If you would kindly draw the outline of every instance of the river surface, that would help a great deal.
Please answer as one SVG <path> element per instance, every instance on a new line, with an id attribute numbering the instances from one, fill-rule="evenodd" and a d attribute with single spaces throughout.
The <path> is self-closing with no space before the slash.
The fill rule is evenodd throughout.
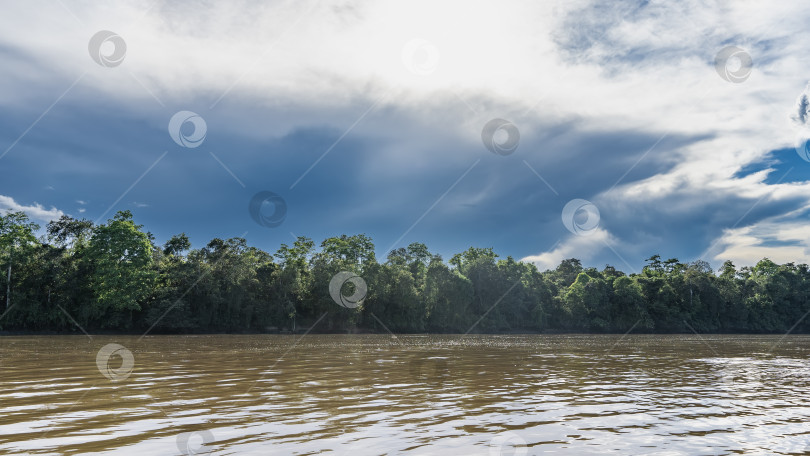
<path id="1" fill-rule="evenodd" d="M 554 335 L 532 336 L 220 335 L 212 336 L 93 336 L 0 337 L 0 454 L 247 455 L 579 455 L 602 454 L 641 455 L 810 454 L 810 336 L 750 336 Z"/>

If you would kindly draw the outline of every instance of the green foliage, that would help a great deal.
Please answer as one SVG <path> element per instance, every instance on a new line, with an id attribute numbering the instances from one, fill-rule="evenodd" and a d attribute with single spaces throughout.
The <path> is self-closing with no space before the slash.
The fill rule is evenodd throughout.
<path id="1" fill-rule="evenodd" d="M 472 247 L 446 261 L 419 242 L 388 252 L 385 263 L 377 262 L 373 241 L 364 233 L 326 238 L 317 249 L 311 239 L 299 236 L 292 245 L 282 244 L 274 255 L 247 245 L 245 238 L 215 239 L 195 250 L 186 234 L 175 235 L 159 248 L 127 210 L 101 225 L 65 216 L 48 224 L 42 241 L 35 237 L 39 227 L 20 211 L 0 215 L 0 305 L 10 304 L 2 329 L 11 330 L 76 332 L 80 329 L 167 332 L 228 332 L 303 331 L 319 319 L 316 331 L 353 332 L 435 332 L 439 333 L 568 331 L 591 332 L 713 332 L 809 332 L 810 325 L 804 317 L 810 306 L 810 271 L 807 265 L 777 264 L 765 258 L 754 266 L 738 268 L 726 261 L 716 275 L 706 262 L 681 263 L 678 259 L 651 255 L 641 273 L 628 275 L 609 265 L 603 269 L 585 268 L 578 259 L 564 259 L 556 269 L 541 272 L 534 266 L 510 258 L 500 259 L 493 249 Z M 337 306 L 329 292 L 330 280 L 341 271 L 349 271 L 363 278 L 369 290 L 361 304 L 353 309 Z"/>
<path id="2" fill-rule="evenodd" d="M 151 293 L 154 287 L 155 273 L 153 266 L 152 246 L 147 235 L 140 230 L 141 226 L 135 224 L 129 211 L 121 211 L 106 224 L 95 227 L 86 255 L 94 268 L 89 282 L 95 294 L 94 311 L 95 316 L 112 326 L 127 325 L 126 311 L 136 311 L 141 309 L 140 303 Z"/>
<path id="3" fill-rule="evenodd" d="M 63 215 L 60 219 L 48 223 L 47 228 L 48 237 L 59 246 L 71 246 L 77 243 L 84 245 L 92 234 L 93 228 L 93 223 L 85 219 L 77 220 L 69 216 Z"/>
<path id="4" fill-rule="evenodd" d="M 164 248 L 163 253 L 166 255 L 177 255 L 181 254 L 191 248 L 191 243 L 189 239 L 185 233 L 174 236 L 168 241 L 164 244 Z"/>
<path id="5" fill-rule="evenodd" d="M 30 274 L 35 273 L 31 270 L 33 256 L 37 253 L 39 244 L 34 234 L 40 227 L 36 224 L 31 222 L 25 213 L 8 211 L 5 215 L 0 216 L 0 266 L 0 276 L 2 280 L 4 295 L 5 310 L 10 310 L 12 302 L 16 305 L 21 297 L 24 302 L 25 287 L 15 287 L 13 283 L 14 279 L 19 283 L 23 283 L 30 278 Z M 16 269 L 16 274 L 12 273 Z"/>

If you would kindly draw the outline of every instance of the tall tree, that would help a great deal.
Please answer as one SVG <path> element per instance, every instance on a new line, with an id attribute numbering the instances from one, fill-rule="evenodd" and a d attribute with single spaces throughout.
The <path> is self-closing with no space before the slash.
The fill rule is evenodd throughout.
<path id="1" fill-rule="evenodd" d="M 119 326 L 128 327 L 131 323 L 131 312 L 141 310 L 141 303 L 152 291 L 155 279 L 155 272 L 152 268 L 153 264 L 152 245 L 147 234 L 141 230 L 142 226 L 134 224 L 131 211 L 120 211 L 106 223 L 95 228 L 88 249 L 88 255 L 93 265 L 93 272 L 90 281 L 96 296 L 94 316 L 102 326 Z"/>
<path id="2" fill-rule="evenodd" d="M 39 225 L 30 221 L 28 217 L 24 212 L 18 211 L 9 211 L 4 215 L 0 216 L 0 248 L 4 254 L 7 263 L 6 286 L 6 309 L 10 308 L 11 300 L 11 285 L 13 264 L 15 260 L 22 261 L 22 257 L 31 251 L 38 243 L 34 233 L 39 229 Z"/>

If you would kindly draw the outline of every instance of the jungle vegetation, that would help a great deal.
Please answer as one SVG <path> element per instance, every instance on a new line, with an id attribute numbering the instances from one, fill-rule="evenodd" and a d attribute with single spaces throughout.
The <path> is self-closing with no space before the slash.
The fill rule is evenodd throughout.
<path id="1" fill-rule="evenodd" d="M 303 236 L 271 253 L 252 247 L 243 238 L 214 239 L 201 248 L 193 248 L 186 234 L 177 234 L 162 245 L 156 245 L 154 237 L 134 221 L 132 213 L 124 210 L 100 225 L 66 216 L 47 224 L 43 236 L 36 236 L 40 229 L 23 211 L 0 214 L 0 329 L 7 331 L 79 333 L 81 327 L 90 332 L 175 333 L 303 331 L 321 317 L 314 332 L 383 332 L 387 330 L 410 333 L 611 332 L 754 332 L 759 333 L 808 332 L 810 326 L 804 317 L 810 306 L 810 272 L 806 264 L 777 264 L 765 258 L 752 267 L 737 268 L 728 260 L 716 272 L 704 261 L 685 263 L 652 255 L 640 273 L 629 275 L 609 265 L 601 269 L 583 266 L 578 259 L 566 259 L 553 270 L 539 271 L 534 265 L 500 257 L 490 248 L 472 247 L 445 260 L 420 242 L 393 250 L 381 261 L 376 258 L 373 240 L 364 234 L 331 237 L 318 244 Z M 353 309 L 341 307 L 331 299 L 328 288 L 331 278 L 340 271 L 352 271 L 364 279 L 369 289 L 361 306 Z"/>

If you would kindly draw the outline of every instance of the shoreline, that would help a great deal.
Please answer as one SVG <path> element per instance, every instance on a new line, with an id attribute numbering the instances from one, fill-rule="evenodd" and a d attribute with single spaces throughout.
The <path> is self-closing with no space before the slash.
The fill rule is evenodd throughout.
<path id="1" fill-rule="evenodd" d="M 406 333 L 393 333 L 366 331 L 360 330 L 351 332 L 341 331 L 314 331 L 298 330 L 294 332 L 289 331 L 259 332 L 255 331 L 239 332 L 162 332 L 151 333 L 146 336 L 239 336 L 262 335 L 302 335 L 306 333 L 312 335 L 384 335 L 407 336 L 526 336 L 534 335 L 543 336 L 565 335 L 563 336 L 580 335 L 584 336 L 615 335 L 635 336 L 642 335 L 656 336 L 679 335 L 714 336 L 763 336 L 786 335 L 780 332 L 707 332 L 703 333 L 685 332 L 635 332 L 631 333 L 613 332 L 548 331 L 544 332 L 521 331 L 505 332 L 486 332 L 465 334 L 461 333 L 428 333 L 424 332 Z M 142 336 L 143 332 L 133 331 L 129 332 L 125 331 L 95 332 L 86 334 L 81 332 L 37 331 L 0 331 L 0 337 L 31 336 L 69 336 L 73 335 L 82 337 L 93 336 Z M 802 332 L 793 332 L 785 336 L 798 335 L 810 335 L 810 333 Z"/>

